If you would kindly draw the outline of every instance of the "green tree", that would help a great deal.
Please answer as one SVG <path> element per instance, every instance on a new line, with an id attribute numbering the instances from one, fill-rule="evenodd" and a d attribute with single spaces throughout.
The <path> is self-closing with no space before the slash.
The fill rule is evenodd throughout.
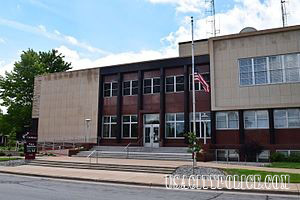
<path id="1" fill-rule="evenodd" d="M 31 49 L 22 52 L 20 61 L 15 62 L 12 72 L 6 72 L 5 76 L 0 76 L 0 97 L 2 101 L 1 105 L 7 107 L 7 114 L 3 115 L 0 120 L 0 131 L 7 135 L 14 131 L 17 133 L 24 133 L 24 125 L 31 125 L 32 101 L 33 97 L 34 83 L 34 78 L 38 75 L 43 75 L 48 73 L 61 72 L 71 69 L 71 63 L 65 62 L 63 54 L 59 54 L 57 50 L 53 50 L 46 52 L 36 52 Z"/>

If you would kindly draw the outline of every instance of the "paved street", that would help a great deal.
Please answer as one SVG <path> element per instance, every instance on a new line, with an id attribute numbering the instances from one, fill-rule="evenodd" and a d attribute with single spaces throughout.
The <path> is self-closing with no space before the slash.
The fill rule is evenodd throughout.
<path id="1" fill-rule="evenodd" d="M 21 199 L 24 200 L 83 200 L 81 199 L 90 200 L 94 199 L 105 200 L 122 199 L 122 200 L 145 199 L 166 199 L 170 200 L 195 199 L 204 200 L 217 199 L 227 200 L 231 199 L 248 200 L 255 198 L 256 200 L 265 199 L 273 200 L 286 199 L 300 199 L 299 197 L 293 196 L 289 196 L 269 195 L 267 198 L 266 194 L 258 194 L 235 193 L 219 192 L 187 191 L 169 190 L 157 188 L 139 187 L 115 185 L 116 184 L 107 184 L 83 182 L 68 181 L 64 181 L 52 179 L 48 179 L 1 174 L 0 175 L 0 199 L 11 200 Z"/>

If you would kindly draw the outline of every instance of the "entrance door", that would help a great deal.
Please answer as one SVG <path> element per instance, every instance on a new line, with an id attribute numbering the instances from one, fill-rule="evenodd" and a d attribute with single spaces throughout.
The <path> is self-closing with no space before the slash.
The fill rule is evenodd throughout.
<path id="1" fill-rule="evenodd" d="M 159 124 L 147 124 L 145 125 L 144 126 L 144 145 L 145 147 L 158 148 L 159 146 Z"/>

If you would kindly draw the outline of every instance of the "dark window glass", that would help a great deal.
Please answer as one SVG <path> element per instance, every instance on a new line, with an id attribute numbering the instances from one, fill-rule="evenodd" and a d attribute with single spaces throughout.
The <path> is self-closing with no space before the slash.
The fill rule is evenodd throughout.
<path id="1" fill-rule="evenodd" d="M 130 122 L 130 116 L 123 116 L 123 122 Z"/>
<path id="2" fill-rule="evenodd" d="M 175 135 L 175 123 L 166 123 L 166 136 L 169 137 L 174 137 Z"/>
<path id="3" fill-rule="evenodd" d="M 176 79 L 176 92 L 184 91 L 184 76 L 177 76 Z"/>
<path id="4" fill-rule="evenodd" d="M 104 90 L 104 97 L 110 97 L 110 90 L 106 90 L 105 92 Z"/>
<path id="5" fill-rule="evenodd" d="M 145 79 L 144 82 L 144 94 L 150 94 L 151 92 L 151 79 Z"/>
<path id="6" fill-rule="evenodd" d="M 167 77 L 166 80 L 166 92 L 174 92 L 174 77 Z"/>
<path id="7" fill-rule="evenodd" d="M 160 78 L 153 78 L 153 86 L 160 86 Z"/>
<path id="8" fill-rule="evenodd" d="M 150 86 L 151 88 L 151 79 L 145 79 L 144 82 L 144 86 Z"/>
<path id="9" fill-rule="evenodd" d="M 136 80 L 134 81 L 132 81 L 132 95 L 137 95 L 138 93 L 138 81 Z"/>
<path id="10" fill-rule="evenodd" d="M 126 81 L 123 83 L 123 87 L 126 88 L 130 88 L 130 81 Z"/>
<path id="11" fill-rule="evenodd" d="M 117 96 L 118 92 L 118 83 L 114 82 L 112 84 L 112 96 Z"/>
<path id="12" fill-rule="evenodd" d="M 137 137 L 138 135 L 138 124 L 132 124 L 131 127 L 131 137 Z"/>
<path id="13" fill-rule="evenodd" d="M 109 123 L 110 121 L 110 117 L 104 117 L 103 123 L 104 122 L 105 123 Z"/>
<path id="14" fill-rule="evenodd" d="M 103 127 L 103 137 L 109 137 L 109 124 L 104 124 Z"/>
<path id="15" fill-rule="evenodd" d="M 111 83 L 104 83 L 104 90 L 110 90 L 111 88 Z"/>
<path id="16" fill-rule="evenodd" d="M 153 93 L 159 93 L 160 91 L 160 86 L 154 86 L 153 89 Z"/>
<path id="17" fill-rule="evenodd" d="M 130 88 L 124 88 L 123 91 L 123 95 L 126 96 L 130 95 Z"/>
<path id="18" fill-rule="evenodd" d="M 138 93 L 138 88 L 132 88 L 132 95 L 137 95 Z"/>
<path id="19" fill-rule="evenodd" d="M 137 116 L 131 116 L 131 122 L 137 122 Z"/>
<path id="20" fill-rule="evenodd" d="M 104 83 L 104 97 L 109 97 L 110 95 L 111 87 L 111 83 Z"/>
<path id="21" fill-rule="evenodd" d="M 150 94 L 151 92 L 151 87 L 144 87 L 144 94 Z"/>
<path id="22" fill-rule="evenodd" d="M 116 137 L 117 131 L 117 125 L 115 124 L 111 124 L 111 137 Z"/>
<path id="23" fill-rule="evenodd" d="M 176 137 L 183 137 L 184 135 L 184 123 L 182 122 L 176 122 Z"/>
<path id="24" fill-rule="evenodd" d="M 129 134 L 129 130 L 130 124 L 123 124 L 123 137 L 129 137 L 130 135 Z"/>
<path id="25" fill-rule="evenodd" d="M 112 123 L 116 123 L 116 117 L 111 117 L 111 121 Z"/>

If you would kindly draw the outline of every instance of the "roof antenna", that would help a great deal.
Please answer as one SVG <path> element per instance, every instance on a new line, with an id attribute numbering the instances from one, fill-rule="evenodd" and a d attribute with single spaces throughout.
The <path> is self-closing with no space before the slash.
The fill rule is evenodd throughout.
<path id="1" fill-rule="evenodd" d="M 287 19 L 286 4 L 285 6 L 286 0 L 281 0 L 281 5 L 282 19 L 283 27 L 287 26 Z"/>
<path id="2" fill-rule="evenodd" d="M 214 37 L 218 34 L 220 33 L 220 32 L 219 28 L 217 31 L 216 27 L 215 10 L 215 4 L 214 0 L 205 0 L 205 2 L 207 5 L 207 11 L 206 9 L 207 15 L 207 22 L 210 23 L 211 23 L 211 32 L 209 32 L 207 33 Z"/>

